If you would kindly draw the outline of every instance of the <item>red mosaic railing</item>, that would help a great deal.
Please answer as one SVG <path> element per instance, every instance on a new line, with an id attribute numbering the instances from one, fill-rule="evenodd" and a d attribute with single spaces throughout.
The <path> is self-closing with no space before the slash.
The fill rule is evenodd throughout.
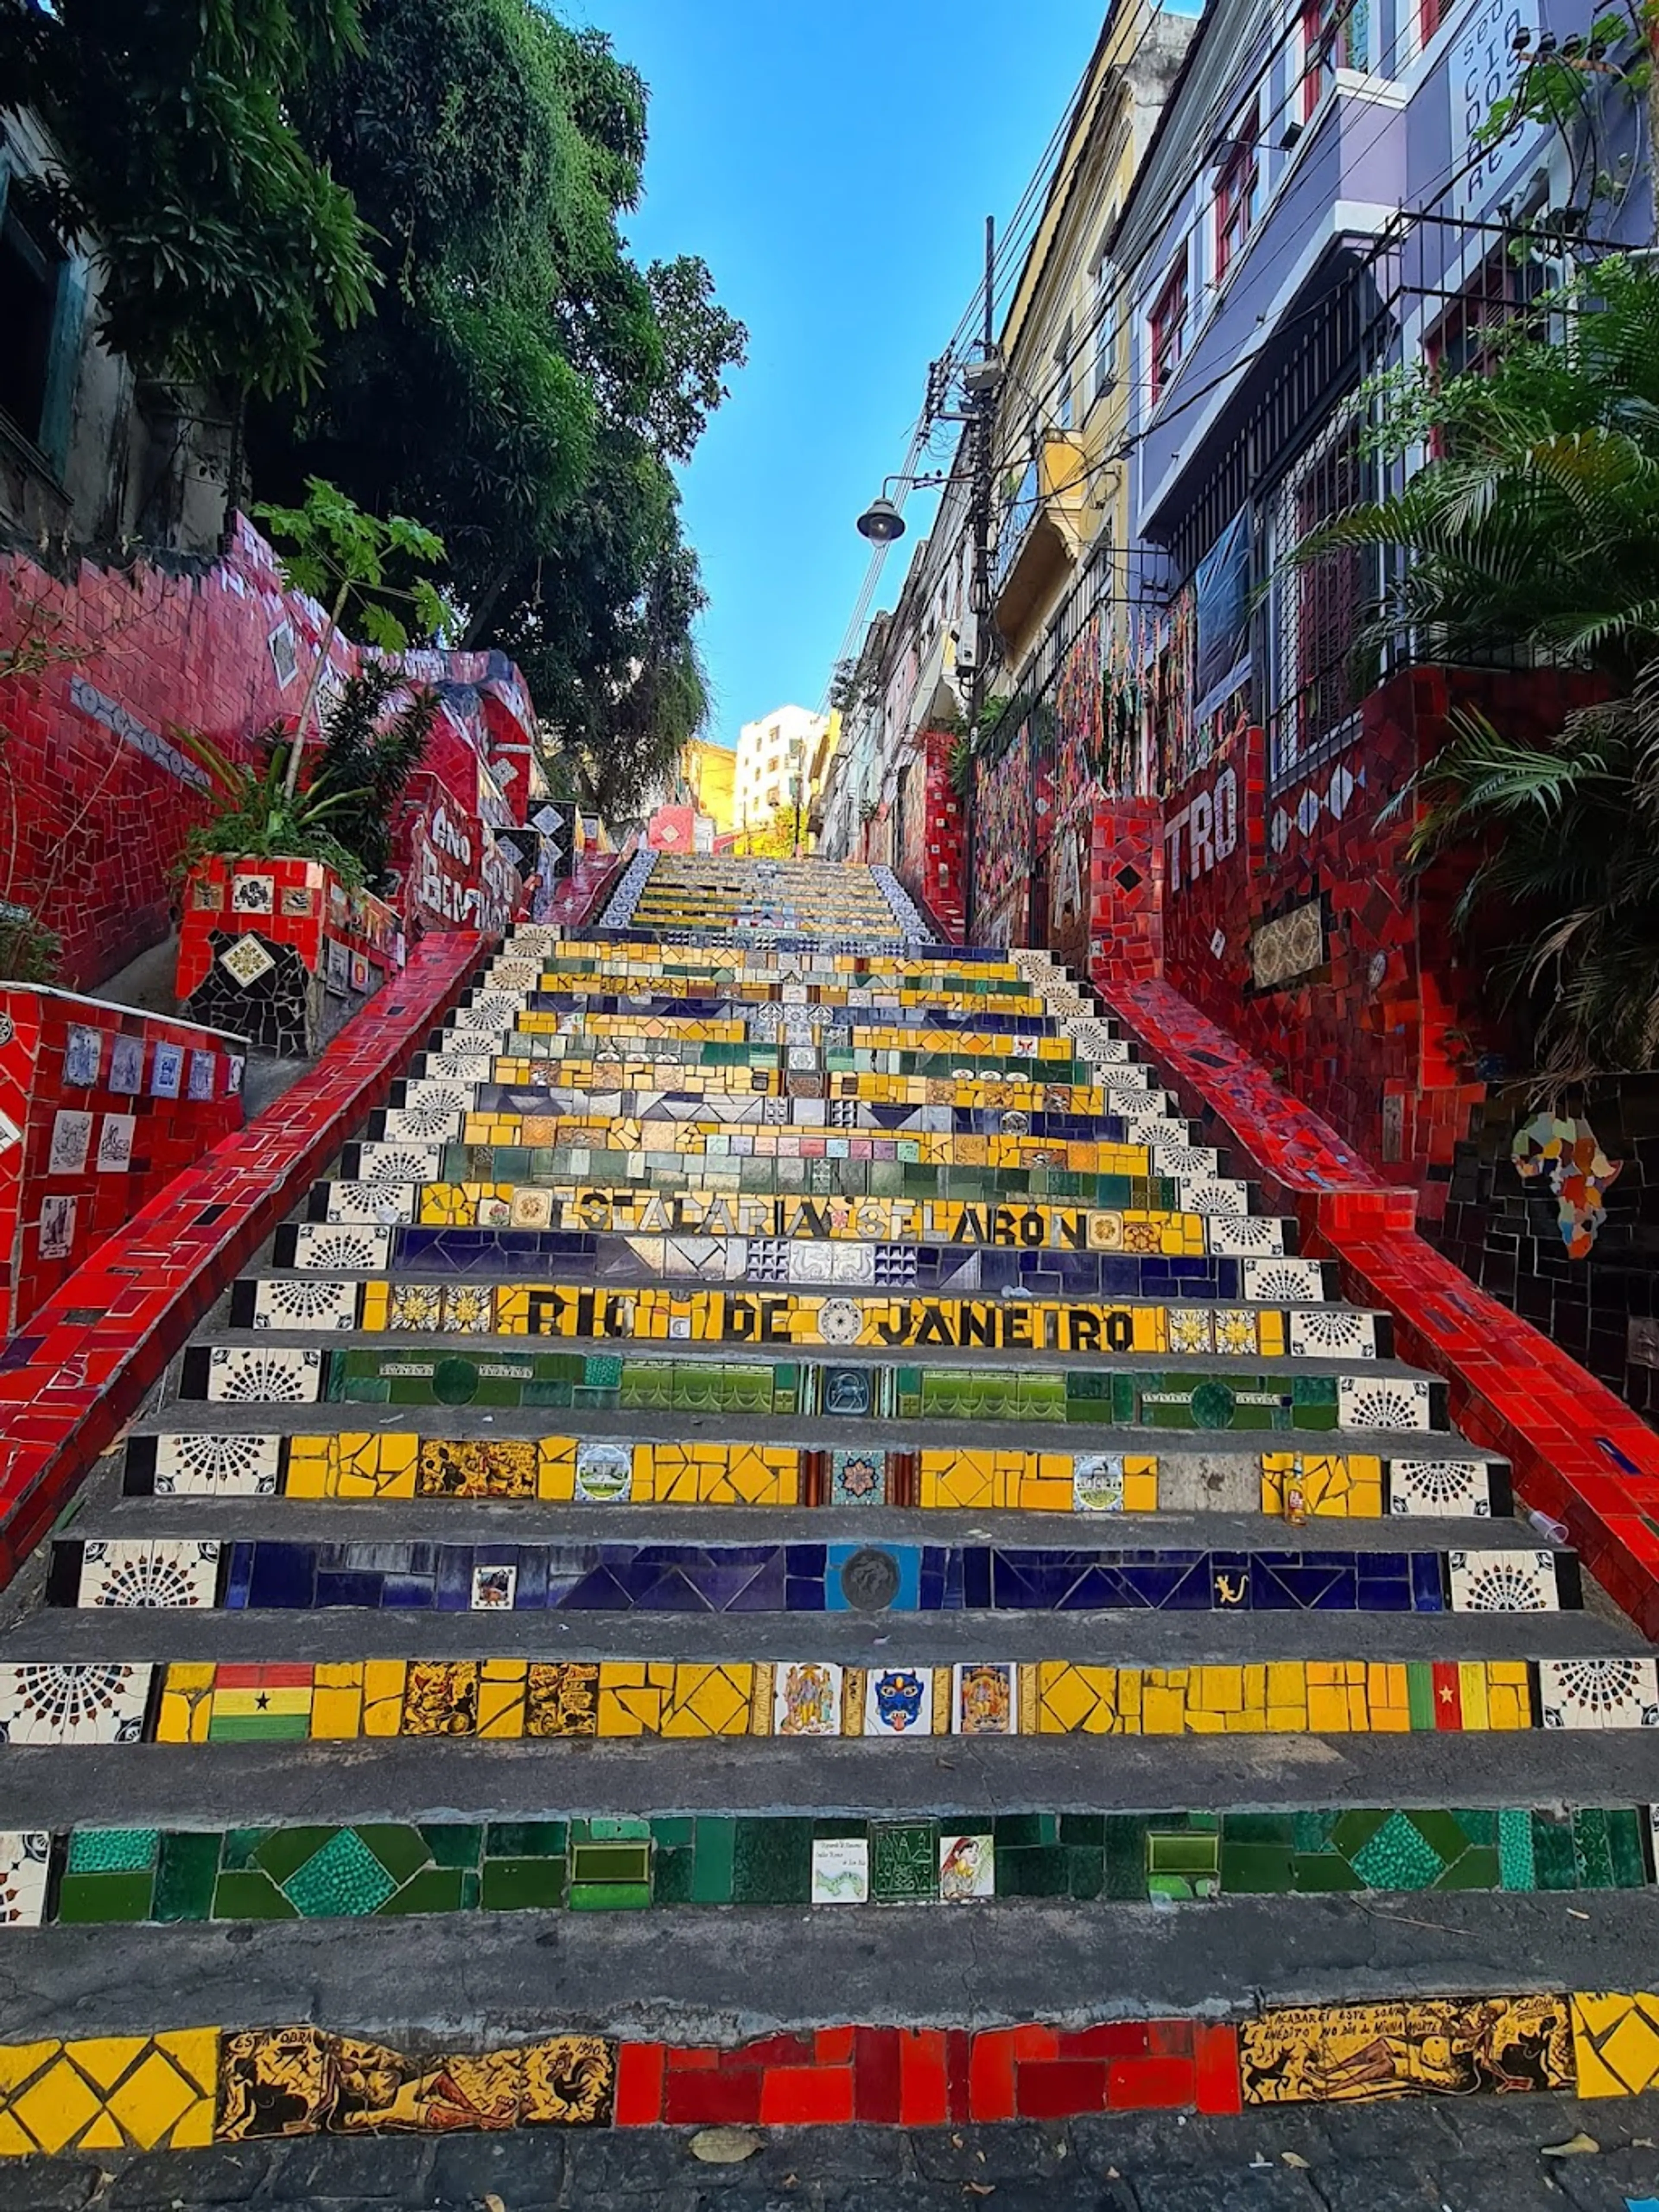
<path id="1" fill-rule="evenodd" d="M 1167 983 L 1151 981 L 1120 985 L 1102 995 L 1136 1037 L 1198 1129 L 1198 1141 L 1228 1143 L 1249 1163 L 1267 1210 L 1294 1213 L 1303 1227 L 1304 1251 L 1339 1261 L 1345 1297 L 1394 1315 L 1398 1355 L 1449 1382 L 1450 1419 L 1472 1441 L 1509 1457 L 1521 1500 L 1560 1523 L 1598 1581 L 1650 1638 L 1659 1638 L 1659 1435 L 1539 1330 L 1496 1301 L 1415 1232 L 1416 1194 L 1389 1184 L 1326 1122 L 1277 1085 L 1259 1062 Z"/>

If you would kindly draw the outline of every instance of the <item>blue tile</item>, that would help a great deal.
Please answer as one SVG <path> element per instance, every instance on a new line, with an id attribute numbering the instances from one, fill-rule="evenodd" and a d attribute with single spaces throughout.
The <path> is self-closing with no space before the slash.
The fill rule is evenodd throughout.
<path id="1" fill-rule="evenodd" d="M 246 1603 L 252 1608 L 307 1609 L 313 1604 L 316 1577 L 314 1549 L 310 1546 L 263 1540 L 257 1543 Z"/>
<path id="2" fill-rule="evenodd" d="M 255 1547 L 251 1541 L 240 1541 L 233 1545 L 226 1581 L 223 1604 L 227 1609 L 241 1609 L 247 1605 L 250 1581 L 254 1563 Z"/>

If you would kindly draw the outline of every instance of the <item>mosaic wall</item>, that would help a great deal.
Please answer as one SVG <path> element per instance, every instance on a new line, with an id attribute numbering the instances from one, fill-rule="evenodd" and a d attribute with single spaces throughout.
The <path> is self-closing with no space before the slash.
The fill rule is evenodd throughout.
<path id="1" fill-rule="evenodd" d="M 0 1328 L 9 1334 L 27 1323 L 89 1254 L 185 1169 L 243 1122 L 241 1085 L 246 1048 L 243 1037 L 53 991 L 0 981 Z"/>
<path id="2" fill-rule="evenodd" d="M 1032 2023 L 998 2029 L 836 2027 L 776 2034 L 735 2047 L 675 2045 L 569 2032 L 477 2050 L 397 2047 L 310 2025 L 191 2028 L 144 2036 L 0 2046 L 0 2154 L 187 2148 L 289 2136 L 433 2135 L 524 2128 L 867 2124 L 922 2127 L 1139 2110 L 1233 2114 L 1250 2106 L 1563 2090 L 1589 2097 L 1633 2095 L 1659 2086 L 1659 1996 L 1648 1993 L 1574 1991 L 1269 2009 L 1243 2023 L 1120 2020 L 1079 2030 Z"/>
<path id="3" fill-rule="evenodd" d="M 14 551 L 0 561 L 0 638 L 38 635 L 50 643 L 45 671 L 0 684 L 0 708 L 10 732 L 5 795 L 0 799 L 0 845 L 18 857 L 7 896 L 38 912 L 64 940 L 63 981 L 88 988 L 168 933 L 173 900 L 169 872 L 188 829 L 201 817 L 206 775 L 166 733 L 182 726 L 200 730 L 236 759 L 260 731 L 296 711 L 321 631 L 319 610 L 282 588 L 270 546 L 240 517 L 229 555 L 203 574 L 174 574 L 140 565 L 128 573 L 82 563 L 67 581 Z M 520 676 L 501 654 L 411 653 L 404 665 L 440 694 L 440 722 L 430 756 L 435 802 L 447 791 L 452 812 L 478 816 L 482 788 L 497 794 L 482 811 L 521 820 L 528 796 L 527 764 L 533 715 Z M 468 915 L 421 908 L 426 927 L 455 927 Z M 331 667 L 343 676 L 357 651 L 343 639 L 331 650 Z M 470 882 L 477 884 L 483 860 L 475 846 Z"/>
<path id="4" fill-rule="evenodd" d="M 1548 1139 L 1557 1158 L 1534 1160 L 1530 1172 L 1522 1155 L 1538 1146 L 1525 1133 L 1538 1118 L 1498 1100 L 1474 1110 L 1470 1136 L 1455 1148 L 1447 1209 L 1434 1240 L 1472 1279 L 1553 1340 L 1650 1421 L 1659 1419 L 1659 1285 L 1651 1255 L 1659 1244 L 1659 1078 L 1628 1075 L 1599 1081 L 1563 1119 L 1572 1136 Z M 1570 1155 L 1586 1152 L 1589 1173 Z"/>
<path id="5" fill-rule="evenodd" d="M 1035 850 L 1032 743 L 1029 725 L 1022 723 L 1010 743 L 994 760 L 983 754 L 975 758 L 972 823 L 974 882 L 973 929 L 977 942 L 1019 945 L 1028 942 L 1029 902 Z"/>
<path id="6" fill-rule="evenodd" d="M 257 1048 L 272 1053 L 309 1056 L 319 1049 L 325 1031 L 399 971 L 405 959 L 404 933 L 392 908 L 365 891 L 350 891 L 321 863 L 284 859 L 234 864 L 213 857 L 192 870 L 185 887 L 175 992 L 194 1018 L 239 1028 Z"/>
<path id="7" fill-rule="evenodd" d="M 922 901 L 950 939 L 960 939 L 966 935 L 964 827 L 963 805 L 950 779 L 951 754 L 956 740 L 945 731 L 924 731 L 919 734 L 905 776 L 896 830 L 896 870 L 910 894 Z"/>

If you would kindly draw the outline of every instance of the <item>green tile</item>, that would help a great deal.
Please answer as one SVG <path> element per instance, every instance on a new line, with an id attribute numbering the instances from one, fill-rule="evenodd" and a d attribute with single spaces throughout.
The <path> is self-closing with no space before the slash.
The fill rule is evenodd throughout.
<path id="1" fill-rule="evenodd" d="M 1362 1878 L 1341 1856 L 1333 1851 L 1322 1853 L 1297 1853 L 1292 1855 L 1291 1891 L 1296 1894 L 1324 1894 L 1357 1892 L 1365 1887 Z"/>
<path id="2" fill-rule="evenodd" d="M 1569 1892 L 1577 1888 L 1577 1869 L 1571 1826 L 1566 1817 L 1540 1813 L 1533 1818 L 1533 1843 L 1536 1887 L 1547 1892 Z"/>
<path id="3" fill-rule="evenodd" d="M 659 1850 L 692 1844 L 695 1839 L 696 1820 L 691 1815 L 652 1820 L 647 1825 L 651 1838 Z"/>
<path id="4" fill-rule="evenodd" d="M 1454 1808 L 1449 1816 L 1470 1842 L 1482 1845 L 1495 1845 L 1498 1841 L 1498 1814 L 1490 1808 Z M 1420 1820 L 1422 1815 L 1413 1815 Z"/>
<path id="5" fill-rule="evenodd" d="M 481 1825 L 440 1823 L 429 1825 L 422 1824 L 418 1831 L 437 1869 L 477 1869 L 481 1856 L 483 1831 Z"/>
<path id="6" fill-rule="evenodd" d="M 486 1911 L 556 1908 L 563 1905 L 565 1888 L 565 1861 L 548 1855 L 521 1858 L 504 1857 L 485 1860 L 482 1880 L 482 1906 Z"/>
<path id="7" fill-rule="evenodd" d="M 378 1857 L 351 1828 L 342 1828 L 280 1885 L 285 1894 L 304 1917 L 365 1916 L 375 1913 L 399 1886 Z"/>
<path id="8" fill-rule="evenodd" d="M 1222 1833 L 1227 1844 L 1264 1844 L 1291 1845 L 1295 1838 L 1295 1817 L 1290 1814 L 1252 1814 L 1228 1812 L 1224 1816 Z"/>
<path id="9" fill-rule="evenodd" d="M 652 1825 L 648 1820 L 633 1817 L 593 1817 L 573 1826 L 572 1840 L 605 1842 L 625 1840 L 648 1844 L 652 1836 Z M 580 1838 L 576 1832 L 576 1826 L 580 1828 Z"/>
<path id="10" fill-rule="evenodd" d="M 1331 1846 L 1351 1859 L 1382 1827 L 1390 1816 L 1387 1810 L 1376 1808 L 1356 1808 L 1341 1814 L 1332 1830 Z"/>
<path id="11" fill-rule="evenodd" d="M 938 1833 L 932 1821 L 908 1823 L 877 1822 L 870 1825 L 870 1897 L 875 1902 L 905 1902 L 931 1899 L 938 1891 Z"/>
<path id="12" fill-rule="evenodd" d="M 1075 1902 L 1090 1902 L 1100 1898 L 1105 1887 L 1105 1856 L 1103 1845 L 1065 1845 L 1070 1866 L 1068 1893 Z"/>
<path id="13" fill-rule="evenodd" d="M 1292 1845 L 1297 1854 L 1323 1852 L 1329 1844 L 1338 1815 L 1328 1810 L 1304 1810 L 1293 1815 Z"/>
<path id="14" fill-rule="evenodd" d="M 1244 1893 L 1289 1893 L 1292 1887 L 1291 1853 L 1288 1844 L 1233 1843 L 1224 1835 L 1220 1856 L 1220 1880 L 1224 1892 Z"/>
<path id="15" fill-rule="evenodd" d="M 399 1885 L 428 1863 L 430 1854 L 425 1840 L 417 1827 L 399 1824 L 363 1824 L 356 1826 L 353 1832 Z"/>
<path id="16" fill-rule="evenodd" d="M 713 1905 L 731 1903 L 733 1893 L 733 1859 L 736 1823 L 725 1816 L 699 1815 L 696 1820 L 690 1895 L 693 1902 Z"/>
<path id="17" fill-rule="evenodd" d="M 159 1922 L 200 1921 L 211 1917 L 214 1890 L 221 1863 L 222 1837 L 213 1832 L 170 1832 L 162 1838 L 155 1893 L 154 1917 Z"/>
<path id="18" fill-rule="evenodd" d="M 1106 1834 L 1105 1818 L 1102 1815 L 1064 1814 L 1059 1817 L 1059 1840 L 1065 1844 L 1103 1846 Z"/>
<path id="19" fill-rule="evenodd" d="M 651 1853 L 649 1842 L 588 1843 L 573 1840 L 568 1860 L 571 1886 L 592 1884 L 648 1885 Z"/>
<path id="20" fill-rule="evenodd" d="M 253 1854 L 270 1832 L 268 1829 L 239 1828 L 228 1831 L 223 1838 L 220 1863 L 226 1871 L 239 1871 L 253 1863 Z"/>
<path id="21" fill-rule="evenodd" d="M 59 1886 L 56 1918 L 64 1924 L 142 1922 L 150 1918 L 155 1879 L 154 1872 L 147 1870 L 117 1873 L 64 1873 Z"/>
<path id="22" fill-rule="evenodd" d="M 1642 1842 L 1642 1820 L 1635 1809 L 1629 1808 L 1610 1808 L 1607 1814 L 1608 1842 L 1614 1886 L 1624 1889 L 1647 1886 L 1648 1875 Z"/>
<path id="23" fill-rule="evenodd" d="M 215 1887 L 212 1917 L 216 1920 L 276 1919 L 299 1917 L 297 1910 L 263 1871 L 253 1868 L 245 1871 L 222 1873 Z"/>
<path id="24" fill-rule="evenodd" d="M 1464 1826 L 1458 1816 L 1448 1811 L 1415 1808 L 1407 1816 L 1419 1833 L 1443 1862 L 1450 1864 L 1472 1844 L 1492 1844 L 1496 1841 L 1491 1832 L 1478 1836 Z"/>
<path id="25" fill-rule="evenodd" d="M 1346 1853 L 1355 1869 L 1370 1887 L 1380 1890 L 1416 1891 L 1431 1887 L 1448 1869 L 1448 1858 L 1423 1834 L 1418 1818 L 1398 1811 L 1391 1813 L 1358 1849 Z M 1443 1815 L 1439 1817 L 1454 1838 L 1451 1863 L 1460 1863 L 1468 1847 L 1461 1832 Z"/>
<path id="26" fill-rule="evenodd" d="M 464 1908 L 467 1875 L 460 1868 L 432 1867 L 422 1870 L 391 1896 L 380 1908 L 380 1917 L 458 1911 Z"/>
<path id="27" fill-rule="evenodd" d="M 1065 1847 L 1055 1844 L 1005 1848 L 1000 1841 L 995 1847 L 996 1894 L 1000 1897 L 1064 1898 L 1070 1895 L 1071 1854 Z"/>
<path id="28" fill-rule="evenodd" d="M 331 1826 L 295 1826 L 269 1830 L 251 1854 L 252 1861 L 280 1886 L 340 1831 Z"/>
<path id="29" fill-rule="evenodd" d="M 999 1849 L 1050 1844 L 1058 1841 L 1058 1822 L 1056 1815 L 1031 1812 L 996 1815 L 992 1832 Z"/>
<path id="30" fill-rule="evenodd" d="M 1462 1890 L 1473 1891 L 1497 1890 L 1500 1886 L 1500 1861 L 1497 1848 L 1490 1846 L 1472 1846 L 1448 1869 L 1435 1887 L 1443 1891 Z"/>
<path id="31" fill-rule="evenodd" d="M 1146 1837 L 1147 1869 L 1161 1874 L 1215 1874 L 1219 1863 L 1219 1851 L 1217 1836 L 1153 1830 Z"/>
<path id="32" fill-rule="evenodd" d="M 154 1829 L 77 1829 L 70 1837 L 67 1863 L 68 1871 L 77 1874 L 145 1872 L 155 1867 L 160 1839 L 159 1832 Z"/>
<path id="33" fill-rule="evenodd" d="M 1147 1823 L 1134 1815 L 1115 1814 L 1106 1818 L 1103 1872 L 1105 1895 L 1115 1900 L 1143 1899 L 1146 1893 Z"/>
<path id="34" fill-rule="evenodd" d="M 573 1881 L 568 1891 L 568 1907 L 573 1911 L 645 1910 L 652 1905 L 652 1893 L 649 1884 L 618 1882 L 607 1883 L 590 1882 L 578 1884 Z"/>
<path id="35" fill-rule="evenodd" d="M 733 1821 L 732 1901 L 735 1904 L 809 1904 L 811 1896 L 811 1854 L 812 1822 L 807 1819 L 741 1817 Z"/>
<path id="36" fill-rule="evenodd" d="M 1606 1812 L 1599 1808 L 1577 1808 L 1572 1812 L 1571 1819 L 1578 1882 L 1582 1888 L 1604 1889 L 1613 1887 L 1612 1859 L 1607 1839 Z"/>
<path id="37" fill-rule="evenodd" d="M 1530 1892 L 1536 1885 L 1532 1814 L 1522 1809 L 1504 1809 L 1498 1814 L 1497 1821 L 1501 1887 L 1507 1891 Z"/>
<path id="38" fill-rule="evenodd" d="M 690 1844 L 665 1845 L 659 1843 L 654 1847 L 652 1871 L 652 1894 L 656 1905 L 686 1905 L 694 1902 L 693 1886 L 696 1869 L 695 1846 Z"/>

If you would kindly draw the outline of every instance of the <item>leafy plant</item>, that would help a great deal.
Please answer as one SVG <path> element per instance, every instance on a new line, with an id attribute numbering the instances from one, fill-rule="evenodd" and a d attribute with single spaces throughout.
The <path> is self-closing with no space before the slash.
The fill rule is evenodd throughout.
<path id="1" fill-rule="evenodd" d="M 207 773 L 216 805 L 209 819 L 191 828 L 174 869 L 180 878 L 203 860 L 211 857 L 292 858 L 319 861 L 331 868 L 350 889 L 362 888 L 365 875 L 364 865 L 337 834 L 336 823 L 367 792 L 332 790 L 319 778 L 298 793 L 287 788 L 291 747 L 275 729 L 261 740 L 262 758 L 256 766 L 234 762 L 201 732 L 177 732 L 177 741 Z"/>
<path id="2" fill-rule="evenodd" d="M 434 693 L 418 689 L 387 719 L 386 704 L 404 680 L 393 668 L 371 663 L 332 696 L 324 716 L 324 734 L 313 787 L 339 794 L 342 802 L 329 816 L 329 831 L 361 864 L 368 889 L 379 893 L 386 888 L 396 811 L 412 773 L 418 768 L 429 738 L 438 704 Z"/>
<path id="3" fill-rule="evenodd" d="M 305 504 L 297 509 L 258 504 L 252 511 L 277 540 L 288 540 L 290 550 L 277 553 L 283 581 L 289 588 L 324 603 L 326 620 L 300 708 L 293 744 L 287 750 L 286 788 L 290 799 L 295 795 L 307 725 L 332 643 L 343 621 L 385 652 L 405 651 L 410 638 L 398 606 L 408 608 L 421 635 L 431 637 L 457 620 L 430 580 L 417 573 L 401 584 L 392 580 L 399 560 L 430 563 L 444 560 L 444 543 L 433 532 L 400 514 L 381 519 L 366 514 L 332 484 L 308 477 Z"/>
<path id="4" fill-rule="evenodd" d="M 56 980 L 62 940 L 27 908 L 10 903 L 0 907 L 0 980 L 47 986 Z"/>
<path id="5" fill-rule="evenodd" d="M 1454 716 L 1452 740 L 1419 770 L 1394 805 L 1419 810 L 1408 847 L 1415 864 L 1472 854 L 1454 918 L 1497 951 L 1481 963 L 1496 1001 L 1525 1014 L 1543 1070 L 1557 1079 L 1659 1058 L 1659 276 L 1610 258 L 1542 303 L 1565 334 L 1556 343 L 1540 319 L 1494 334 L 1488 374 L 1397 375 L 1371 390 L 1379 415 L 1373 450 L 1397 460 L 1428 447 L 1433 457 L 1392 497 L 1353 507 L 1294 550 L 1302 563 L 1335 546 L 1381 545 L 1404 556 L 1379 617 L 1359 638 L 1361 652 L 1385 645 L 1446 663 L 1508 661 L 1578 668 L 1610 696 L 1565 716 L 1559 731 L 1523 740 L 1474 713 Z"/>
<path id="6" fill-rule="evenodd" d="M 318 391 L 255 410 L 249 433 L 253 471 L 270 495 L 295 501 L 306 475 L 332 480 L 369 511 L 421 514 L 444 537 L 465 647 L 501 648 L 519 661 L 554 742 L 581 763 L 592 799 L 618 817 L 667 769 L 708 709 L 692 643 L 703 591 L 682 529 L 674 468 L 690 456 L 745 345 L 742 327 L 714 301 L 709 271 L 695 255 L 639 266 L 627 251 L 621 222 L 639 201 L 646 142 L 647 89 L 599 33 L 572 28 L 534 0 L 378 0 L 364 18 L 366 48 L 335 76 L 307 79 L 293 109 L 310 154 L 349 188 L 374 235 L 380 283 L 376 317 L 331 338 Z"/>
<path id="7" fill-rule="evenodd" d="M 325 81 L 362 42 L 353 0 L 202 0 L 190 6 L 157 6 L 145 0 L 10 0 L 0 10 L 0 107 L 11 113 L 31 106 L 45 115 L 65 167 L 49 191 L 51 220 L 101 264 L 100 335 L 144 374 L 185 381 L 225 382 L 239 394 L 303 390 L 317 379 L 327 332 L 353 324 L 369 309 L 374 272 L 366 235 L 349 195 L 306 149 L 290 117 L 301 88 Z"/>
<path id="8" fill-rule="evenodd" d="M 1631 696 L 1571 713 L 1559 732 L 1530 744 L 1504 735 L 1485 716 L 1467 711 L 1453 715 L 1454 738 L 1416 776 L 1412 796 L 1423 805 L 1407 848 L 1417 866 L 1474 843 L 1481 855 L 1464 883 L 1454 915 L 1461 930 L 1495 921 L 1504 940 L 1489 969 L 1500 1000 L 1522 1012 L 1532 1030 L 1541 1070 L 1556 1081 L 1580 1081 L 1601 1067 L 1645 1068 L 1659 1062 L 1659 659 L 1642 671 Z"/>

